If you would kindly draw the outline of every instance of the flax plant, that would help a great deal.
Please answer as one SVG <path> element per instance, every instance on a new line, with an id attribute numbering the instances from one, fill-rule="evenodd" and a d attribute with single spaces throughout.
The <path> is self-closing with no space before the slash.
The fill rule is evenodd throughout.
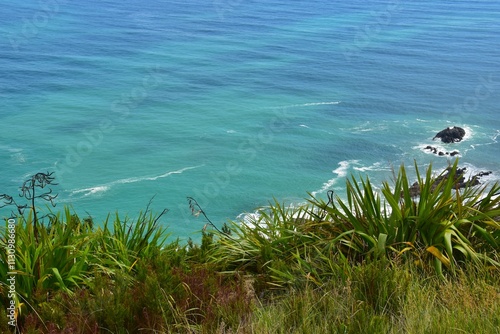
<path id="1" fill-rule="evenodd" d="M 88 261 L 90 250 L 88 234 L 90 227 L 87 222 L 82 222 L 66 208 L 63 215 L 52 215 L 48 226 L 38 226 L 38 232 L 35 236 L 34 218 L 31 213 L 25 217 L 19 218 L 16 227 L 16 264 L 15 268 L 16 278 L 17 309 L 22 313 L 47 298 L 49 292 L 59 290 L 72 295 L 75 288 L 85 284 L 89 267 Z M 5 282 L 8 268 L 2 264 L 0 268 L 0 281 Z M 0 261 L 6 263 L 3 252 Z M 1 243 L 6 241 L 2 236 Z"/>
<path id="2" fill-rule="evenodd" d="M 333 272 L 341 271 L 346 260 L 330 247 L 330 241 L 338 236 L 338 232 L 331 223 L 326 223 L 310 213 L 307 207 L 288 207 L 276 201 L 268 207 L 261 209 L 250 218 L 240 222 L 231 222 L 231 229 L 233 238 L 225 238 L 221 235 L 218 239 L 218 247 L 214 247 L 213 260 L 220 265 L 227 274 L 242 270 L 257 275 L 271 287 L 281 289 L 287 286 L 321 285 L 322 280 L 330 278 Z"/>
<path id="3" fill-rule="evenodd" d="M 140 258 L 149 259 L 153 257 L 156 251 L 162 248 L 166 241 L 169 235 L 164 228 L 160 226 L 159 219 L 168 211 L 164 210 L 158 215 L 154 215 L 149 209 L 149 204 L 145 212 L 141 212 L 135 221 L 131 221 L 127 218 L 122 220 L 117 213 L 114 220 L 110 223 L 109 215 L 104 222 L 102 227 L 98 227 L 95 232 L 95 237 L 92 243 L 95 251 L 94 256 L 94 261 L 100 269 L 111 275 L 114 269 L 122 269 L 127 272 L 131 272 Z"/>
<path id="4" fill-rule="evenodd" d="M 472 182 L 465 183 L 465 189 L 459 189 L 457 172 L 458 160 L 438 177 L 433 175 L 432 166 L 428 167 L 425 176 L 421 175 L 416 164 L 417 184 L 411 188 L 405 167 L 401 166 L 392 188 L 388 182 L 384 182 L 381 193 L 375 192 L 369 180 L 361 179 L 359 183 L 354 176 L 347 183 L 347 200 L 345 201 L 338 196 L 327 203 L 313 198 L 310 203 L 325 214 L 325 219 L 341 229 L 342 239 L 337 241 L 346 246 L 357 255 L 371 254 L 377 256 L 405 255 L 412 254 L 424 259 L 430 257 L 437 273 L 443 276 L 443 265 L 453 271 L 459 261 L 471 260 L 475 262 L 483 261 L 499 267 L 491 253 L 498 251 L 500 224 L 494 219 L 500 215 L 499 198 L 500 185 L 496 184 L 492 185 L 474 186 Z M 475 251 L 480 246 L 486 253 Z"/>
<path id="5" fill-rule="evenodd" d="M 421 175 L 415 164 L 417 182 L 412 186 L 405 167 L 401 167 L 392 185 L 388 182 L 384 182 L 380 191 L 376 191 L 369 179 L 353 177 L 346 182 L 346 199 L 328 192 L 328 202 L 312 197 L 306 205 L 295 208 L 287 207 L 275 201 L 269 208 L 260 210 L 249 220 L 232 223 L 233 239 L 219 237 L 220 247 L 215 247 L 213 258 L 230 272 L 245 270 L 266 276 L 269 284 L 279 287 L 308 284 L 320 285 L 335 275 L 348 276 L 349 263 L 362 263 L 368 260 L 382 259 L 412 261 L 420 265 L 428 272 L 433 271 L 443 278 L 445 271 L 453 274 L 460 263 L 470 261 L 500 267 L 497 258 L 500 242 L 500 225 L 498 221 L 500 214 L 500 188 L 499 184 L 474 186 L 472 182 L 466 182 L 464 189 L 458 189 L 457 161 L 440 175 L 434 175 L 431 165 L 427 169 L 425 175 Z"/>

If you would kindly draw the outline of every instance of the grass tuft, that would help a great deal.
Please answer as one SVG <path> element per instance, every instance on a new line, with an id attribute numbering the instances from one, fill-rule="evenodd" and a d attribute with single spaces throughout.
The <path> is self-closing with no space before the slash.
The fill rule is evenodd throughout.
<path id="1" fill-rule="evenodd" d="M 329 191 L 327 200 L 311 197 L 305 206 L 291 208 L 274 200 L 251 220 L 230 222 L 219 230 L 193 198 L 188 201 L 194 214 L 202 214 L 211 229 L 201 231 L 201 243 L 173 241 L 167 242 L 169 234 L 160 221 L 166 211 L 153 215 L 149 207 L 135 219 L 109 216 L 101 225 L 89 219 L 81 219 L 66 208 L 62 212 L 34 217 L 34 204 L 16 220 L 16 301 L 18 332 L 31 333 L 288 333 L 497 333 L 500 326 L 500 188 L 499 184 L 456 188 L 457 162 L 441 174 L 435 175 L 431 166 L 422 174 L 415 165 L 417 181 L 412 183 L 404 166 L 399 169 L 393 183 L 384 183 L 378 191 L 367 178 L 351 177 L 347 182 L 345 200 Z M 3 251 L 0 255 L 0 317 L 6 317 L 6 306 L 9 302 L 7 279 L 7 255 Z M 6 247 L 8 237 L 7 228 L 0 230 L 0 247 Z M 0 331 L 8 332 L 12 329 L 0 321 Z"/>

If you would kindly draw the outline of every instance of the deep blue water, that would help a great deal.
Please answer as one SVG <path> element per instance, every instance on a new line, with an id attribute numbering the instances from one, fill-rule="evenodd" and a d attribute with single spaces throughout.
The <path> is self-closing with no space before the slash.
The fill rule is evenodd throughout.
<path id="1" fill-rule="evenodd" d="M 498 105 L 500 100 L 500 3 L 495 1 L 302 1 L 172 1 L 92 0 L 81 2 L 66 0 L 41 1 L 4 1 L 0 14 L 0 193 L 15 194 L 25 178 L 39 171 L 54 171 L 57 179 L 58 206 L 70 205 L 83 216 L 90 214 L 100 222 L 110 211 L 133 217 L 154 197 L 152 210 L 171 209 L 163 221 L 175 236 L 187 237 L 204 227 L 203 219 L 191 217 L 185 196 L 194 196 L 217 225 L 267 204 L 273 197 L 288 204 L 303 203 L 309 191 L 322 197 L 330 188 L 341 194 L 348 174 L 368 175 L 376 184 L 391 178 L 391 170 L 403 163 L 412 165 L 414 160 L 422 167 L 432 162 L 438 170 L 453 158 L 435 156 L 422 149 L 427 145 L 439 146 L 444 151 L 460 150 L 461 164 L 473 170 L 493 170 L 490 181 L 500 178 Z M 432 137 L 444 127 L 457 125 L 468 130 L 464 141 L 453 144 L 433 142 Z M 0 212 L 5 217 L 10 211 L 4 207 Z"/>

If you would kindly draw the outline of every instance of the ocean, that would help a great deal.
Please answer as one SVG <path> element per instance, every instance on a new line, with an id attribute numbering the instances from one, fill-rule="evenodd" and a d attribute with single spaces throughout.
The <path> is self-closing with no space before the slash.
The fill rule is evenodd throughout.
<path id="1" fill-rule="evenodd" d="M 287 1 L 197 0 L 187 1 L 88 0 L 81 2 L 68 0 L 4 1 L 0 11 L 0 193 L 15 195 L 23 181 L 37 172 L 53 172 L 58 184 L 52 190 L 58 194 L 56 210 L 68 205 L 81 217 L 92 216 L 98 224 L 109 214 L 133 218 L 151 202 L 150 209 L 157 214 L 167 207 L 170 211 L 160 220 L 176 238 L 197 238 L 206 221 L 192 216 L 186 198 L 194 197 L 215 225 L 238 219 L 276 200 L 287 205 L 301 205 L 311 194 L 323 198 L 330 189 L 342 196 L 347 177 L 369 177 L 376 186 L 389 180 L 401 164 L 424 167 L 432 163 L 436 171 L 445 167 L 457 157 L 435 155 L 424 147 L 431 144 L 444 152 L 459 151 L 460 165 L 474 171 L 493 171 L 484 181 L 493 182 L 500 178 L 499 153 L 500 47 L 500 1 Z M 439 130 L 458 125 L 467 131 L 463 141 L 447 145 L 432 139 Z M 11 208 L 0 208 L 1 217 L 9 216 Z"/>

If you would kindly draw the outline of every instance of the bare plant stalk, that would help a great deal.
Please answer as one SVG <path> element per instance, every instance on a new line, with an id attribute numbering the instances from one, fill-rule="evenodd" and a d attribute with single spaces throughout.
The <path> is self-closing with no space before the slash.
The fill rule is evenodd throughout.
<path id="1" fill-rule="evenodd" d="M 42 199 L 51 203 L 52 206 L 55 207 L 54 199 L 59 195 L 53 195 L 51 187 L 46 192 L 38 193 L 37 188 L 43 189 L 49 185 L 58 185 L 54 182 L 55 178 L 52 173 L 41 173 L 41 172 L 32 176 L 21 185 L 19 196 L 26 199 L 29 204 L 23 204 L 17 203 L 13 197 L 6 194 L 0 194 L 0 201 L 3 201 L 3 204 L 0 204 L 0 208 L 11 205 L 15 206 L 20 217 L 25 221 L 24 212 L 26 208 L 30 208 L 33 213 L 34 235 L 36 243 L 38 243 L 38 236 L 39 234 L 38 225 L 39 221 L 47 216 L 46 215 L 39 217 L 35 205 L 36 199 Z"/>
<path id="2" fill-rule="evenodd" d="M 239 243 L 238 241 L 233 238 L 227 233 L 222 231 L 209 219 L 204 211 L 195 199 L 191 197 L 187 197 L 190 209 L 192 214 L 196 217 L 198 217 L 201 213 L 207 222 L 207 224 L 214 228 L 219 234 L 223 235 L 232 240 Z M 206 229 L 206 224 L 205 227 Z"/>

